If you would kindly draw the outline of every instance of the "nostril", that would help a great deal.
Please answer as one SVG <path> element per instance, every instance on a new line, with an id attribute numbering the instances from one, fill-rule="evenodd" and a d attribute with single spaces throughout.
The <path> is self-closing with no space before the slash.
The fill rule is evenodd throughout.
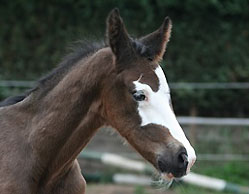
<path id="1" fill-rule="evenodd" d="M 188 157 L 186 153 L 181 153 L 180 155 L 179 153 L 178 159 L 178 163 L 180 168 L 186 168 L 188 164 Z"/>

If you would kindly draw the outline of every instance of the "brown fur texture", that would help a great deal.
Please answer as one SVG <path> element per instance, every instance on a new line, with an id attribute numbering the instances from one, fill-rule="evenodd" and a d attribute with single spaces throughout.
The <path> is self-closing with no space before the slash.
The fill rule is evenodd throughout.
<path id="1" fill-rule="evenodd" d="M 7 103 L 0 108 L 0 194 L 85 194 L 85 182 L 76 159 L 78 155 L 99 128 L 106 125 L 112 126 L 148 161 L 158 168 L 158 155 L 167 154 L 170 159 L 175 156 L 181 144 L 172 137 L 167 129 L 157 125 L 150 125 L 141 127 L 141 120 L 137 111 L 137 103 L 131 95 L 134 88 L 133 82 L 140 77 L 142 82 L 150 85 L 154 92 L 160 87 L 154 71 L 158 64 L 158 58 L 162 57 L 168 40 L 171 26 L 169 19 L 166 19 L 159 30 L 144 38 L 140 42 L 130 39 L 117 9 L 110 13 L 107 21 L 108 37 L 110 47 L 103 48 L 86 55 L 80 55 L 70 60 L 71 66 L 60 68 L 39 83 L 37 87 L 15 103 Z M 153 60 L 148 55 L 143 53 L 154 53 Z M 152 52 L 147 52 L 149 48 Z"/>

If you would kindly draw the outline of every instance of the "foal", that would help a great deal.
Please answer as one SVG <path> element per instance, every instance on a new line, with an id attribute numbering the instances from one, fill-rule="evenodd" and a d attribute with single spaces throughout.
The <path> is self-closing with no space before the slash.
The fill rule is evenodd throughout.
<path id="1" fill-rule="evenodd" d="M 0 108 L 0 194 L 85 194 L 85 182 L 83 178 L 76 158 L 81 151 L 100 127 L 109 125 L 116 129 L 131 145 L 163 175 L 170 178 L 183 176 L 188 172 L 196 159 L 195 152 L 178 123 L 171 106 L 169 88 L 164 74 L 158 63 L 164 54 L 167 42 L 169 41 L 171 29 L 171 20 L 166 17 L 160 28 L 154 32 L 137 40 L 131 39 L 127 32 L 117 9 L 113 9 L 107 20 L 108 47 L 98 48 L 94 47 L 79 51 L 68 58 L 56 69 L 50 74 L 39 82 L 34 89 L 22 96 L 11 98 L 3 102 Z"/>

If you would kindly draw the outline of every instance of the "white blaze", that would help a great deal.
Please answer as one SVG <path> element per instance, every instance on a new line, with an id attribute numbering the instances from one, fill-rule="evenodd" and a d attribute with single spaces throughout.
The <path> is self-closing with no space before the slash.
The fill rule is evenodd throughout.
<path id="1" fill-rule="evenodd" d="M 136 90 L 143 90 L 146 96 L 147 97 L 145 101 L 140 101 L 138 104 L 138 111 L 142 121 L 141 125 L 143 126 L 149 124 L 156 124 L 164 126 L 168 129 L 171 135 L 177 140 L 183 144 L 187 151 L 189 164 L 188 168 L 188 172 L 196 158 L 195 152 L 193 148 L 190 144 L 183 131 L 176 118 L 175 114 L 171 108 L 170 95 L 170 90 L 166 80 L 166 78 L 160 66 L 158 66 L 155 71 L 156 74 L 159 80 L 159 90 L 156 92 L 153 91 L 149 85 L 138 82 L 140 80 L 132 82 L 135 84 Z"/>

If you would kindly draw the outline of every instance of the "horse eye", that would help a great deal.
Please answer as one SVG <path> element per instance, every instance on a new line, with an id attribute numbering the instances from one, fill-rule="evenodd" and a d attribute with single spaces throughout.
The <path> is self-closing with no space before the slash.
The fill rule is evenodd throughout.
<path id="1" fill-rule="evenodd" d="M 141 90 L 133 92 L 133 94 L 132 94 L 134 99 L 137 101 L 143 101 L 147 98 L 146 97 L 143 91 Z"/>
<path id="2" fill-rule="evenodd" d="M 151 57 L 146 58 L 150 61 L 153 61 L 153 58 Z"/>

